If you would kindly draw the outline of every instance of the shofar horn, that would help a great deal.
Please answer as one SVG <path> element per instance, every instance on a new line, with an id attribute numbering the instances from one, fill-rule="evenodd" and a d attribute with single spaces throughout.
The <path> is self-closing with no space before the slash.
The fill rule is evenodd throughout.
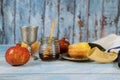
<path id="1" fill-rule="evenodd" d="M 88 58 L 95 61 L 99 63 L 108 63 L 112 62 L 117 59 L 118 55 L 118 54 L 114 52 L 110 53 L 107 53 L 100 50 L 96 47 L 92 49 L 91 49 L 87 56 Z"/>

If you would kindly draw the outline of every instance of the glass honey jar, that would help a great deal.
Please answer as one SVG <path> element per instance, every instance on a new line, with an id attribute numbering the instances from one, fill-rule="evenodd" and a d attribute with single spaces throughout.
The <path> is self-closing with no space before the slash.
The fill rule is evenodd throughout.
<path id="1" fill-rule="evenodd" d="M 49 37 L 43 37 L 45 38 L 41 38 L 40 43 L 40 48 L 39 55 L 40 59 L 44 61 L 48 61 L 57 60 L 59 57 L 60 50 L 59 45 L 56 38 L 54 37 L 52 37 L 51 42 L 51 44 L 49 44 Z"/>

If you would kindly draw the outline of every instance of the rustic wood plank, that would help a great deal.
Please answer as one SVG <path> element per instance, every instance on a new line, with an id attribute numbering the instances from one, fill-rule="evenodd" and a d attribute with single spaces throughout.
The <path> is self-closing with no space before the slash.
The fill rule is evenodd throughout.
<path id="1" fill-rule="evenodd" d="M 88 16 L 88 12 L 87 14 L 88 10 L 88 1 L 90 0 L 76 0 L 75 6 L 76 4 L 75 15 L 75 21 L 74 34 L 73 38 L 74 36 L 74 42 L 73 40 L 74 43 L 82 41 L 87 41 L 88 33 L 87 34 L 88 29 L 87 31 L 88 25 L 87 26 L 88 22 L 87 24 Z"/>
<path id="2" fill-rule="evenodd" d="M 118 0 L 103 0 L 104 2 L 103 3 L 103 7 L 102 5 L 103 9 L 103 14 L 102 12 L 103 16 L 102 14 L 101 25 L 102 23 L 101 28 L 101 37 L 105 36 L 111 33 L 116 33 L 116 27 L 114 23 L 115 18 L 116 18 L 118 6 Z"/>
<path id="3" fill-rule="evenodd" d="M 3 22 L 3 18 L 2 13 L 3 13 L 2 6 L 2 0 L 0 0 L 0 44 L 4 43 L 3 42 L 3 35 L 4 37 L 3 32 L 3 27 L 2 26 Z"/>
<path id="4" fill-rule="evenodd" d="M 44 32 L 44 25 L 45 11 L 45 0 L 31 0 L 31 7 L 30 11 L 31 9 L 30 14 L 30 25 L 38 25 L 39 26 L 38 33 L 38 41 L 42 36 L 43 38 L 43 32 L 44 34 L 43 30 Z"/>
<path id="5" fill-rule="evenodd" d="M 0 28 L 0 44 L 3 44 L 3 32 Z"/>
<path id="6" fill-rule="evenodd" d="M 15 0 L 3 0 L 3 11 L 4 15 L 2 15 L 4 19 L 3 18 L 4 22 L 4 24 L 3 22 L 4 26 L 3 24 L 5 35 L 4 39 L 5 37 L 5 43 L 3 44 L 13 44 L 14 42 L 14 31 L 15 33 L 14 28 L 14 18 L 15 10 L 14 6 L 15 4 Z"/>
<path id="7" fill-rule="evenodd" d="M 59 39 L 63 37 L 63 36 L 67 36 L 70 40 L 71 44 L 72 42 L 75 43 L 81 41 L 87 41 L 91 42 L 102 37 L 111 33 L 115 33 L 119 35 L 120 33 L 120 21 L 119 17 L 120 13 L 120 0 L 11 0 L 13 1 L 5 0 L 0 0 L 0 44 L 12 44 L 15 42 L 21 41 L 21 37 L 20 26 L 27 25 L 39 25 L 38 38 L 38 39 L 44 35 L 45 36 L 49 36 L 51 25 L 52 19 L 56 18 L 56 25 L 55 29 L 54 36 L 59 38 Z M 78 24 L 79 22 L 79 26 Z M 73 33 L 73 37 L 72 35 Z"/>
<path id="8" fill-rule="evenodd" d="M 17 42 L 22 41 L 21 36 L 21 34 L 20 27 L 26 25 L 30 25 L 30 3 L 31 5 L 30 0 L 16 0 L 16 8 L 15 21 L 15 30 L 16 34 L 15 32 L 16 36 L 15 37 L 16 41 L 14 42 Z"/>
<path id="9" fill-rule="evenodd" d="M 89 34 L 90 32 L 89 36 L 88 41 L 91 42 L 100 38 L 101 28 L 101 22 L 100 21 L 102 17 L 102 4 L 103 0 L 90 0 L 89 14 L 89 19 L 88 23 L 89 27 Z M 99 4 L 98 5 L 98 3 L 99 3 Z M 93 4 L 94 4 L 94 5 L 93 6 Z"/>
<path id="10" fill-rule="evenodd" d="M 116 34 L 120 35 L 120 0 L 118 0 L 118 1 L 117 14 L 115 20 L 114 18 L 114 23 L 116 27 Z"/>
<path id="11" fill-rule="evenodd" d="M 2 14 L 3 16 L 2 12 L 3 14 L 2 8 L 3 10 L 2 5 L 2 0 L 0 0 L 0 29 L 2 32 L 2 25 L 3 21 Z M 0 35 L 2 36 L 1 33 Z"/>
<path id="12" fill-rule="evenodd" d="M 56 21 L 56 23 L 53 36 L 55 37 L 59 37 L 57 36 L 58 28 L 58 0 L 46 0 L 46 4 L 45 15 L 45 25 L 44 32 L 44 36 L 47 36 L 48 37 L 50 33 L 51 24 L 53 19 L 57 20 Z"/>
<path id="13" fill-rule="evenodd" d="M 75 15 L 74 9 L 75 11 L 74 7 L 75 5 L 74 4 L 74 0 L 60 0 L 60 9 L 59 22 L 59 39 L 61 39 L 63 37 L 67 37 L 70 41 L 70 43 L 72 43 L 73 33 L 74 17 L 74 13 Z"/>
<path id="14" fill-rule="evenodd" d="M 29 80 L 119 80 L 120 79 L 120 75 L 119 77 L 120 74 L 116 74 L 117 73 L 113 74 L 115 73 L 111 74 L 112 73 L 108 74 L 105 73 L 103 74 L 94 73 L 90 74 L 92 73 L 80 74 L 76 73 L 78 74 L 73 73 L 75 74 L 68 74 L 70 73 L 64 74 L 65 73 L 59 74 L 31 74 L 27 73 L 25 74 L 4 74 L 0 75 L 1 80 L 26 80 L 24 79 Z"/>

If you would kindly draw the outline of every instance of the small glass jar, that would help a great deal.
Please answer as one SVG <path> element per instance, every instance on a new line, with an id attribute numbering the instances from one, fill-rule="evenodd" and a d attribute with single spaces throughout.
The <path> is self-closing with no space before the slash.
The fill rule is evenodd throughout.
<path id="1" fill-rule="evenodd" d="M 45 38 L 41 38 L 40 42 L 40 46 L 39 57 L 42 59 L 40 60 L 46 61 L 57 60 L 59 57 L 60 50 L 59 45 L 56 38 L 54 37 L 52 37 L 51 44 L 50 45 L 48 44 L 49 38 L 50 37 L 43 37 Z"/>

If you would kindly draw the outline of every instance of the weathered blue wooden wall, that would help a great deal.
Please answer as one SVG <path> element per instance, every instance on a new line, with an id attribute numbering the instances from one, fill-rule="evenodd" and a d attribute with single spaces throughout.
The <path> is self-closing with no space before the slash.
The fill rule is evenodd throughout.
<path id="1" fill-rule="evenodd" d="M 48 36 L 49 36 L 51 25 L 52 20 L 55 19 L 56 19 L 57 25 L 56 23 L 55 29 L 54 36 L 60 39 L 65 36 L 65 37 L 69 38 L 70 42 L 73 43 L 79 42 L 82 41 L 88 41 L 90 42 L 100 38 L 111 33 L 115 33 L 119 35 L 120 33 L 120 22 L 119 18 L 120 14 L 120 0 L 0 0 L 0 44 L 13 44 L 19 41 L 21 41 L 21 36 L 20 27 L 24 25 L 37 25 L 39 26 L 38 37 L 38 41 L 41 37 Z"/>

